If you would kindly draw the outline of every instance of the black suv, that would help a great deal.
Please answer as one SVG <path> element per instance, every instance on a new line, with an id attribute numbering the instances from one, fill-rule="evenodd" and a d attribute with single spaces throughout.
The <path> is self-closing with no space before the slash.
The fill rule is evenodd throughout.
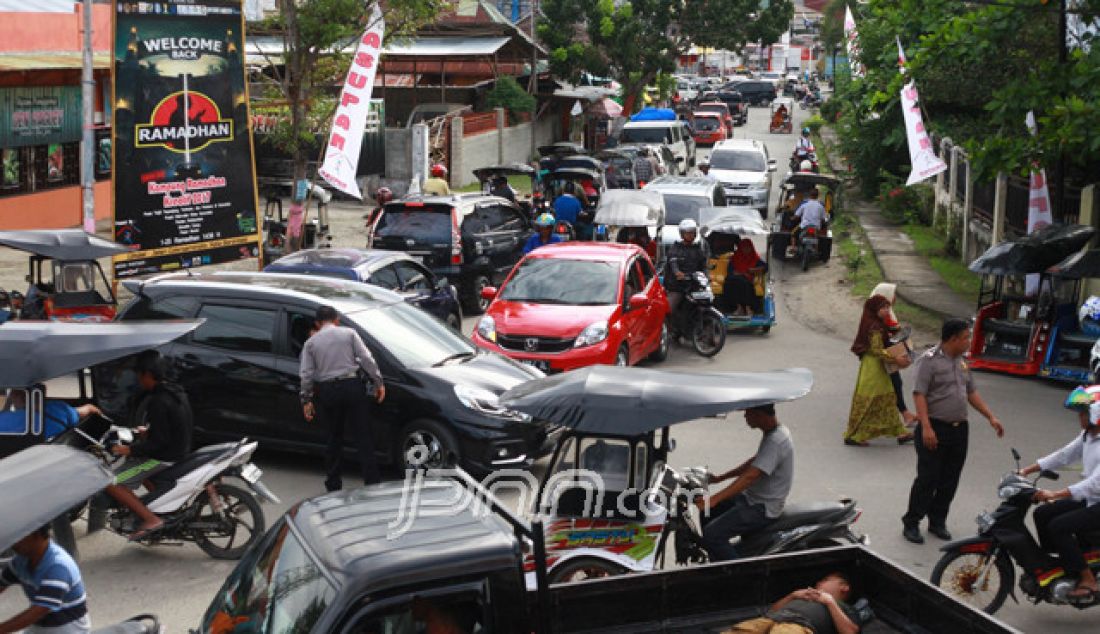
<path id="1" fill-rule="evenodd" d="M 758 105 L 768 105 L 776 98 L 777 94 L 776 88 L 774 82 L 763 80 L 748 80 L 727 84 L 723 90 L 739 92 L 748 103 Z"/>
<path id="2" fill-rule="evenodd" d="M 481 297 L 481 289 L 490 286 L 499 286 L 523 255 L 523 245 L 534 232 L 530 217 L 515 204 L 502 198 L 476 193 L 448 196 L 414 197 L 386 204 L 372 228 L 369 243 L 372 248 L 405 251 L 428 266 L 437 277 L 446 277 L 457 286 L 465 315 L 479 314 L 487 308 L 489 302 Z"/>
<path id="3" fill-rule="evenodd" d="M 136 296 L 118 315 L 119 321 L 200 318 L 206 321 L 189 335 L 160 348 L 178 382 L 185 388 L 193 407 L 196 435 L 203 441 L 235 440 L 247 436 L 271 447 L 322 454 L 326 440 L 325 426 L 305 422 L 299 400 L 299 356 L 319 305 L 332 305 L 340 312 L 342 323 L 357 330 L 377 361 L 385 382 L 387 395 L 382 405 L 372 405 L 371 424 L 380 461 L 404 467 L 417 463 L 418 444 L 432 449 L 424 461 L 428 466 L 441 466 L 453 460 L 480 473 L 503 467 L 524 467 L 553 448 L 550 427 L 499 406 L 496 398 L 501 392 L 543 374 L 498 355 L 479 351 L 471 342 L 423 311 L 407 304 L 399 294 L 358 282 L 299 275 L 255 273 L 218 273 L 201 275 L 173 274 L 144 281 L 123 282 Z M 134 378 L 124 362 L 96 367 L 95 386 L 102 408 L 115 418 L 123 411 Z"/>

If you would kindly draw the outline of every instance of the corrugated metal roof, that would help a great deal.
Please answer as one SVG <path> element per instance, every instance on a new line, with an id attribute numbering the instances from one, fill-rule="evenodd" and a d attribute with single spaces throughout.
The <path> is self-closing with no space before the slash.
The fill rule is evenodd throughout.
<path id="1" fill-rule="evenodd" d="M 0 0 L 0 13 L 11 12 L 65 13 L 75 13 L 75 0 Z"/>
<path id="2" fill-rule="evenodd" d="M 43 53 L 8 53 L 0 54 L 0 71 L 20 71 L 66 69 L 82 69 L 82 52 L 63 52 L 51 53 L 45 52 Z M 93 56 L 93 67 L 99 69 L 106 69 L 111 67 L 110 53 L 98 53 Z"/>
<path id="3" fill-rule="evenodd" d="M 383 56 L 403 57 L 485 56 L 494 54 L 510 41 L 510 37 L 419 37 L 405 40 L 391 42 L 383 51 Z"/>

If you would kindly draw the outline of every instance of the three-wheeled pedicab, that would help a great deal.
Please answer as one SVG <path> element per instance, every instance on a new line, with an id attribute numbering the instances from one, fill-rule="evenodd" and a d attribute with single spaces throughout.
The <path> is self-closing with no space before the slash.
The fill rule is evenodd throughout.
<path id="1" fill-rule="evenodd" d="M 594 366 L 525 383 L 501 394 L 500 405 L 565 427 L 538 490 L 534 512 L 545 525 L 546 561 L 551 583 L 632 572 L 647 572 L 664 566 L 668 544 L 675 544 L 676 564 L 706 563 L 696 518 L 691 514 L 696 499 L 705 492 L 709 476 L 703 467 L 681 472 L 667 465 L 668 454 L 675 448 L 668 426 L 703 417 L 714 417 L 762 405 L 793 400 L 809 393 L 813 375 L 805 369 L 752 373 L 675 373 L 649 369 Z M 753 556 L 866 541 L 850 529 L 860 512 L 851 499 L 834 502 L 805 504 L 789 503 L 771 525 L 740 538 L 738 552 Z M 534 559 L 529 555 L 525 561 L 529 587 L 534 585 Z"/>
<path id="2" fill-rule="evenodd" d="M 769 133 L 784 133 L 788 134 L 793 133 L 793 112 L 795 105 L 794 100 L 789 97 L 778 97 L 771 102 L 770 109 Z"/>
<path id="3" fill-rule="evenodd" d="M 788 175 L 781 184 L 781 201 L 777 213 L 777 220 L 769 240 L 773 257 L 783 261 L 794 259 L 801 263 L 804 271 L 814 259 L 825 263 L 831 258 L 832 232 L 829 227 L 836 209 L 840 186 L 840 180 L 832 175 L 809 172 L 795 172 Z M 825 208 L 827 223 L 820 231 L 808 232 L 801 236 L 798 244 L 792 245 L 791 235 L 800 224 L 794 213 L 814 189 L 818 192 L 818 199 Z M 788 250 L 788 246 L 794 246 L 793 252 Z"/>
<path id="4" fill-rule="evenodd" d="M 490 193 L 496 179 L 514 176 L 526 177 L 530 179 L 530 190 L 531 194 L 526 197 L 517 195 L 516 202 L 522 209 L 532 217 L 542 210 L 543 202 L 543 197 L 538 170 L 528 165 L 520 163 L 497 165 L 474 169 L 473 173 L 478 180 L 483 193 Z"/>
<path id="5" fill-rule="evenodd" d="M 974 368 L 1025 376 L 1038 375 L 1048 352 L 1056 323 L 1075 321 L 1078 283 L 1073 279 L 1050 275 L 1047 270 L 1082 249 L 1095 233 L 1093 228 L 1081 225 L 1048 226 L 1028 236 L 994 245 L 970 264 L 969 269 L 982 275 L 978 304 L 970 353 L 970 365 Z M 1038 281 L 1029 289 L 1026 282 L 1027 275 L 1038 275 Z"/>
<path id="6" fill-rule="evenodd" d="M 1087 317 L 1082 318 L 1078 311 L 1060 311 L 1050 336 L 1050 342 L 1039 371 L 1040 376 L 1081 384 L 1095 382 L 1091 366 L 1092 351 L 1100 341 L 1100 323 Z M 1100 278 L 1100 249 L 1078 251 L 1046 271 L 1056 282 L 1072 281 L 1075 290 L 1070 296 L 1079 298 L 1080 280 L 1091 278 Z"/>
<path id="7" fill-rule="evenodd" d="M 711 257 L 708 264 L 712 289 L 718 299 L 715 305 L 724 313 L 728 330 L 757 329 L 766 334 L 776 322 L 775 303 L 769 266 L 770 254 L 770 230 L 754 207 L 715 207 L 700 209 L 701 232 L 708 246 Z M 739 311 L 726 291 L 728 275 L 739 274 L 746 278 L 742 295 L 746 294 L 750 284 L 754 298 L 749 312 Z M 744 267 L 744 272 L 735 270 Z"/>
<path id="8" fill-rule="evenodd" d="M 611 189 L 606 192 L 596 210 L 593 223 L 606 228 L 606 234 L 615 242 L 636 244 L 645 250 L 657 268 L 660 269 L 664 254 L 658 233 L 664 225 L 666 212 L 663 197 L 660 193 L 648 191 Z"/>
<path id="9" fill-rule="evenodd" d="M 22 305 L 18 312 L 9 309 L 9 318 L 16 316 L 20 319 L 101 322 L 113 320 L 117 307 L 117 302 L 106 277 L 97 259 L 125 252 L 127 248 L 77 229 L 52 230 L 0 231 L 0 245 L 29 253 L 28 289 L 22 299 Z"/>
<path id="10" fill-rule="evenodd" d="M 606 188 L 611 189 L 627 189 L 632 190 L 640 188 L 634 172 L 633 157 L 630 153 L 612 149 L 607 149 L 597 153 L 596 158 L 603 163 Z"/>

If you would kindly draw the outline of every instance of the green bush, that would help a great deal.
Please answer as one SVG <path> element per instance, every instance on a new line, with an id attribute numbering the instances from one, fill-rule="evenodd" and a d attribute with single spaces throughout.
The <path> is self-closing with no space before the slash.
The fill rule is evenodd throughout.
<path id="1" fill-rule="evenodd" d="M 831 98 L 823 102 L 819 110 L 820 116 L 824 121 L 831 123 L 836 123 L 840 116 L 843 104 L 841 100 Z"/>
<path id="2" fill-rule="evenodd" d="M 819 133 L 820 128 L 824 126 L 826 122 L 820 115 L 816 114 L 806 119 L 803 123 L 804 127 L 808 127 L 815 134 Z"/>
<path id="3" fill-rule="evenodd" d="M 920 184 L 907 187 L 900 178 L 884 171 L 880 175 L 879 193 L 877 199 L 884 216 L 891 221 L 904 224 L 917 224 L 930 226 L 933 215 L 934 192 L 930 186 Z"/>
<path id="4" fill-rule="evenodd" d="M 486 93 L 486 105 L 491 108 L 503 108 L 507 110 L 512 121 L 515 122 L 519 113 L 524 112 L 533 112 L 536 106 L 536 98 L 525 91 L 512 76 L 501 76 L 497 80 L 493 88 Z"/>

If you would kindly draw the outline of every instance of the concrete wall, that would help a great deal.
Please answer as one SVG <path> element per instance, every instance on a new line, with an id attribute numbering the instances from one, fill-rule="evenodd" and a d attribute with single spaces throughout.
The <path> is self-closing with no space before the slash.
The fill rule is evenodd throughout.
<path id="1" fill-rule="evenodd" d="M 79 185 L 71 185 L 24 194 L 0 197 L 0 230 L 53 229 L 80 227 L 82 223 L 82 191 Z M 111 180 L 96 181 L 94 186 L 95 208 L 95 216 L 98 221 L 111 220 L 113 211 Z"/>
<path id="2" fill-rule="evenodd" d="M 411 158 L 410 154 L 411 144 L 411 129 L 405 128 L 385 128 L 385 146 L 386 164 L 385 175 L 386 179 L 401 180 L 408 180 L 411 176 Z"/>
<path id="3" fill-rule="evenodd" d="M 451 161 L 451 184 L 455 187 L 461 187 L 477 181 L 472 172 L 477 168 L 506 163 L 528 163 L 534 158 L 532 154 L 531 135 L 535 134 L 535 146 L 551 144 L 560 137 L 560 128 L 557 117 L 545 116 L 535 123 L 525 123 L 475 135 L 458 139 L 453 137 Z"/>

